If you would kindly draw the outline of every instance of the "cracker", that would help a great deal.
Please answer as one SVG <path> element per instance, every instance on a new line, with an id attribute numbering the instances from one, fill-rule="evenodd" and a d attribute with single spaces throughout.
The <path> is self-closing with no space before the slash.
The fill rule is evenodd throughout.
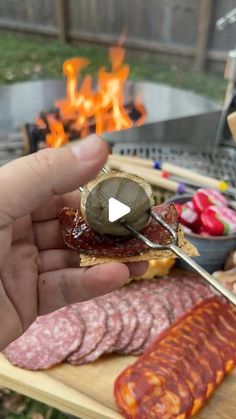
<path id="1" fill-rule="evenodd" d="M 82 267 L 93 266 L 99 264 L 107 263 L 112 261 L 116 261 L 124 263 L 127 262 L 150 261 L 151 260 L 160 259 L 166 257 L 173 257 L 174 260 L 177 257 L 172 251 L 168 250 L 155 250 L 151 249 L 144 252 L 141 252 L 137 255 L 128 256 L 120 257 L 96 256 L 80 253 L 80 266 Z M 191 243 L 185 239 L 183 229 L 179 227 L 178 233 L 178 237 L 179 241 L 178 245 L 189 257 L 200 256 L 195 246 Z"/>

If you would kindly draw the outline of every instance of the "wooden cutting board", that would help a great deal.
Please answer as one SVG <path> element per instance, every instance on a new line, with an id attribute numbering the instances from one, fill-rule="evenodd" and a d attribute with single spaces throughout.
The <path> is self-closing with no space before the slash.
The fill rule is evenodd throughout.
<path id="1" fill-rule="evenodd" d="M 61 410 L 79 417 L 83 419 L 117 419 L 121 418 L 116 409 L 113 397 L 113 384 L 119 372 L 126 366 L 133 361 L 133 357 L 125 357 L 111 356 L 104 358 L 93 364 L 76 367 L 65 364 L 44 372 L 33 372 L 14 367 L 0 354 L 0 385 L 11 389 L 48 404 Z M 226 378 L 203 409 L 194 417 L 197 419 L 236 419 L 236 414 L 236 371 Z"/>

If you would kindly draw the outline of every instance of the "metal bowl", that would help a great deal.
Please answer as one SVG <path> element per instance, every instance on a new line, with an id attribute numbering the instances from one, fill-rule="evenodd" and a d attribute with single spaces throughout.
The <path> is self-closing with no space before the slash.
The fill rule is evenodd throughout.
<path id="1" fill-rule="evenodd" d="M 204 237 L 197 234 L 191 233 L 185 233 L 186 239 L 190 241 L 198 250 L 200 256 L 193 258 L 198 263 L 210 273 L 222 269 L 224 265 L 226 259 L 228 255 L 231 251 L 236 249 L 236 234 L 226 236 L 210 237 Z M 191 199 L 191 196 L 185 195 L 180 196 L 175 196 L 169 199 L 167 202 L 172 202 L 181 204 L 186 202 Z M 183 262 L 178 260 L 178 266 L 184 267 L 184 269 L 191 269 Z"/>

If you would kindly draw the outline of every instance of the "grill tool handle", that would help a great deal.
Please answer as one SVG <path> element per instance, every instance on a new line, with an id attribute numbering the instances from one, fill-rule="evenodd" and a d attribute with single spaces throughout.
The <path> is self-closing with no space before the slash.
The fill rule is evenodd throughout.
<path id="1" fill-rule="evenodd" d="M 220 31 L 224 29 L 226 25 L 232 24 L 236 22 L 236 7 L 229 12 L 220 18 L 216 21 L 216 25 L 215 25 L 217 30 Z"/>
<path id="2" fill-rule="evenodd" d="M 227 116 L 227 120 L 228 124 L 229 127 L 233 138 L 236 143 L 236 112 L 233 112 Z"/>
<path id="3" fill-rule="evenodd" d="M 231 291 L 226 288 L 216 279 L 211 275 L 203 268 L 187 255 L 177 246 L 175 244 L 171 244 L 169 248 L 174 253 L 181 259 L 184 261 L 192 268 L 198 273 L 212 286 L 221 294 L 229 300 L 232 304 L 236 306 L 236 297 Z"/>

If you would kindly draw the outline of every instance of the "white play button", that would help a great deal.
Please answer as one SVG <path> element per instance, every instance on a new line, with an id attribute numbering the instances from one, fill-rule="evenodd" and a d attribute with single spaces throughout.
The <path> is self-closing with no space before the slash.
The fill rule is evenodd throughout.
<path id="1" fill-rule="evenodd" d="M 114 222 L 118 220 L 124 216 L 131 212 L 131 211 L 130 207 L 129 207 L 118 200 L 114 198 L 109 198 L 108 207 L 108 216 L 109 222 Z"/>

